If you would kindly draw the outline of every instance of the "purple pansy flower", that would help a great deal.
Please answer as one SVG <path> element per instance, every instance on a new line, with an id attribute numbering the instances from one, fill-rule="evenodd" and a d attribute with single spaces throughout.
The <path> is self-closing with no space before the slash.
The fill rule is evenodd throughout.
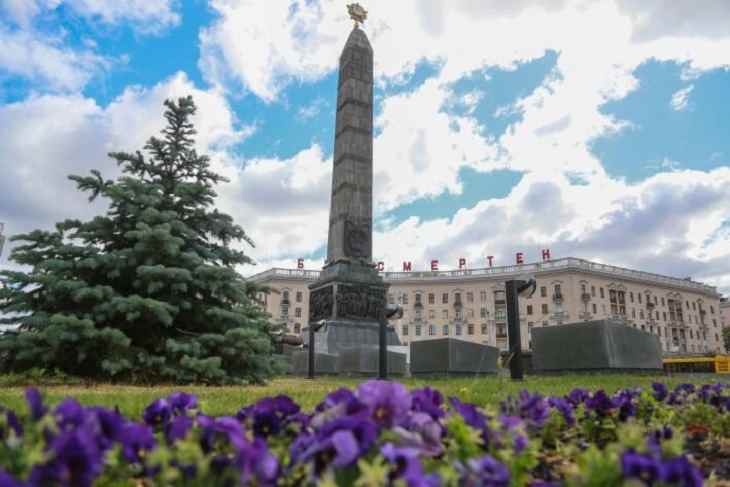
<path id="1" fill-rule="evenodd" d="M 376 380 L 371 380 L 359 385 L 357 389 L 357 396 L 359 400 L 367 406 L 371 417 L 380 427 L 390 427 L 401 424 L 407 417 L 411 408 L 412 400 L 411 396 L 405 386 L 399 383 L 395 382 Z"/>
<path id="2" fill-rule="evenodd" d="M 84 487 L 91 486 L 103 469 L 103 457 L 92 434 L 82 428 L 62 432 L 54 438 L 50 446 L 53 458 L 47 463 L 34 466 L 29 477 L 29 484 L 34 485 L 55 485 L 73 487 Z"/>
<path id="3" fill-rule="evenodd" d="M 122 445 L 122 455 L 129 463 L 142 463 L 143 459 L 147 452 L 152 451 L 156 446 L 156 442 L 152 430 L 149 426 L 139 423 L 129 422 L 123 426 L 120 436 L 120 442 Z"/>
<path id="4" fill-rule="evenodd" d="M 638 453 L 633 450 L 627 450 L 621 457 L 621 462 L 622 474 L 625 478 L 638 479 L 650 485 L 658 481 L 662 478 L 661 468 L 662 469 L 661 461 L 651 456 Z"/>
<path id="5" fill-rule="evenodd" d="M 663 466 L 662 477 L 662 481 L 672 484 L 677 484 L 683 487 L 701 487 L 703 484 L 703 478 L 702 474 L 698 468 L 688 461 L 686 456 L 683 455 L 679 457 L 665 461 Z"/>
<path id="6" fill-rule="evenodd" d="M 193 419 L 187 416 L 181 415 L 175 417 L 165 425 L 164 430 L 166 440 L 168 444 L 172 444 L 179 440 L 184 439 L 193 426 Z"/>
<path id="7" fill-rule="evenodd" d="M 657 401 L 663 402 L 667 397 L 669 393 L 668 389 L 666 385 L 662 383 L 655 383 L 657 382 L 653 383 L 652 382 L 653 396 Z"/>
<path id="8" fill-rule="evenodd" d="M 395 466 L 389 477 L 391 482 L 397 479 L 402 479 L 410 487 L 435 486 L 440 484 L 438 477 L 435 475 L 425 475 L 419 457 L 419 450 L 414 448 L 409 448 L 397 447 L 390 443 L 386 443 L 381 449 L 381 453 L 386 460 Z"/>
<path id="9" fill-rule="evenodd" d="M 246 442 L 243 429 L 240 422 L 235 418 L 227 416 L 213 418 L 203 415 L 198 415 L 197 420 L 198 425 L 202 430 L 200 439 L 202 449 L 206 453 L 216 450 L 219 446 L 228 444 L 232 445 L 235 449 L 240 450 L 244 446 Z"/>
<path id="10" fill-rule="evenodd" d="M 235 462 L 241 472 L 240 480 L 242 485 L 250 485 L 254 479 L 257 485 L 266 486 L 275 485 L 279 470 L 279 463 L 276 457 L 270 453 L 264 440 L 257 438 L 252 442 L 245 442 L 239 451 Z"/>
<path id="11" fill-rule="evenodd" d="M 7 410 L 5 414 L 6 414 L 6 421 L 8 426 L 10 430 L 12 430 L 16 437 L 21 437 L 23 434 L 23 428 L 18 419 L 17 416 L 13 410 Z M 6 432 L 0 427 L 0 438 L 5 438 Z"/>
<path id="12" fill-rule="evenodd" d="M 377 427 L 370 419 L 359 416 L 342 416 L 328 422 L 316 431 L 314 437 L 305 437 L 304 443 L 296 446 L 300 450 L 296 455 L 297 459 L 305 462 L 314 459 L 315 472 L 319 475 L 330 462 L 337 466 L 350 465 L 369 450 L 377 438 Z"/>
<path id="13" fill-rule="evenodd" d="M 193 394 L 182 392 L 176 392 L 167 397 L 167 401 L 170 406 L 173 413 L 176 414 L 185 414 L 186 410 L 196 409 L 198 406 L 198 402 L 197 397 Z"/>
<path id="14" fill-rule="evenodd" d="M 636 415 L 636 405 L 634 402 L 634 398 L 638 396 L 638 392 L 626 389 L 619 392 L 613 397 L 612 401 L 615 406 L 619 408 L 619 414 L 618 416 L 620 421 L 626 421 L 628 418 Z"/>
<path id="15" fill-rule="evenodd" d="M 563 398 L 557 397 L 552 397 L 548 399 L 548 404 L 552 407 L 556 409 L 563 417 L 567 425 L 572 426 L 575 424 L 574 408 L 569 401 Z"/>
<path id="16" fill-rule="evenodd" d="M 28 405 L 30 416 L 32 420 L 36 421 L 43 417 L 46 413 L 47 409 L 44 405 L 40 392 L 35 388 L 31 387 L 26 389 L 25 393 L 26 401 Z"/>
<path id="17" fill-rule="evenodd" d="M 442 407 L 444 400 L 442 394 L 438 391 L 429 387 L 424 388 L 411 391 L 412 403 L 412 410 L 415 412 L 423 412 L 428 414 L 435 419 L 438 419 L 446 415 Z"/>
<path id="18" fill-rule="evenodd" d="M 13 477 L 0 467 L 0 487 L 23 487 L 27 484 L 19 480 L 18 480 Z"/>
<path id="19" fill-rule="evenodd" d="M 99 407 L 92 407 L 87 409 L 87 420 L 84 426 L 88 428 L 94 427 L 96 439 L 100 449 L 104 451 L 110 448 L 114 442 L 119 441 L 125 420 L 119 412 Z"/>
<path id="20" fill-rule="evenodd" d="M 148 425 L 154 427 L 160 425 L 166 425 L 172 416 L 172 408 L 169 402 L 165 399 L 157 399 L 147 406 L 144 411 L 143 416 L 144 422 Z"/>
<path id="21" fill-rule="evenodd" d="M 399 437 L 399 445 L 402 446 L 418 449 L 422 454 L 430 456 L 439 456 L 443 451 L 442 438 L 443 432 L 443 428 L 440 423 L 428 414 L 421 412 L 414 412 L 408 419 L 404 427 L 396 426 L 393 430 Z"/>
<path id="22" fill-rule="evenodd" d="M 600 416 L 607 416 L 616 406 L 612 399 L 603 390 L 599 390 L 592 395 L 592 396 L 585 400 L 585 407 L 589 410 L 593 411 Z"/>
<path id="23" fill-rule="evenodd" d="M 82 425 L 85 420 L 85 413 L 84 409 L 75 399 L 67 398 L 58 405 L 54 411 L 58 425 L 62 430 L 70 428 L 76 428 Z"/>
<path id="24" fill-rule="evenodd" d="M 255 435 L 259 437 L 265 437 L 278 434 L 289 421 L 298 415 L 300 408 L 292 399 L 284 395 L 280 395 L 273 398 L 266 398 L 259 401 L 254 405 L 241 409 L 236 417 L 241 421 L 250 420 L 252 429 Z"/>
<path id="25" fill-rule="evenodd" d="M 581 404 L 585 402 L 590 396 L 589 392 L 587 390 L 579 388 L 575 388 L 565 397 L 573 406 L 577 408 Z"/>
<path id="26" fill-rule="evenodd" d="M 498 487 L 507 487 L 510 482 L 510 472 L 506 466 L 489 455 L 486 455 L 480 458 L 475 458 L 468 460 L 466 470 L 461 480 L 460 485 L 467 487 L 479 487 L 483 486 Z"/>

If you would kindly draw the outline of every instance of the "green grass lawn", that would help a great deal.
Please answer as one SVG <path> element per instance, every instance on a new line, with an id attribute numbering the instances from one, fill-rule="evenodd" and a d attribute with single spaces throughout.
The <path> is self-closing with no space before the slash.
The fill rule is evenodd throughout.
<path id="1" fill-rule="evenodd" d="M 69 395 L 86 405 L 117 406 L 127 417 L 139 417 L 145 406 L 155 399 L 179 390 L 194 393 L 200 398 L 202 412 L 213 415 L 234 414 L 240 407 L 267 396 L 287 394 L 308 410 L 318 403 L 327 393 L 340 387 L 355 387 L 364 379 L 320 377 L 312 381 L 300 378 L 284 377 L 275 379 L 263 386 L 233 386 L 223 387 L 159 385 L 150 387 L 105 384 L 85 385 L 42 385 L 38 386 L 50 404 L 56 404 Z M 604 389 L 609 392 L 628 387 L 650 387 L 652 382 L 660 381 L 672 386 L 684 382 L 700 383 L 730 382 L 730 376 L 702 374 L 664 376 L 617 374 L 573 374 L 554 376 L 532 376 L 521 382 L 513 382 L 505 377 L 438 378 L 422 379 L 409 378 L 400 380 L 410 388 L 429 386 L 439 389 L 445 396 L 458 396 L 461 400 L 483 405 L 495 405 L 511 394 L 515 394 L 524 389 L 548 395 L 562 395 L 577 387 L 587 388 L 591 390 Z M 18 410 L 24 410 L 24 386 L 7 385 L 14 382 L 11 378 L 0 376 L 0 405 Z"/>

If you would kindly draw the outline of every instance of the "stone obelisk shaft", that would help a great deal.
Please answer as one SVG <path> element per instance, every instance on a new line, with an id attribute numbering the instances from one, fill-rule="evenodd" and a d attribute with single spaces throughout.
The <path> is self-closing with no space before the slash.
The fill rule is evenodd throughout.
<path id="1" fill-rule="evenodd" d="M 327 258 L 327 265 L 345 261 L 370 264 L 372 260 L 372 210 L 373 148 L 373 51 L 365 33 L 358 27 L 354 27 L 340 56 L 332 182 Z"/>

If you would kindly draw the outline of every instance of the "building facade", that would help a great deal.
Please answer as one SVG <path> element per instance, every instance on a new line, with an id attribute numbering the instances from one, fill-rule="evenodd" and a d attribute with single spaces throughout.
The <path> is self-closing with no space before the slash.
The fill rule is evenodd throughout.
<path id="1" fill-rule="evenodd" d="M 537 279 L 537 290 L 530 299 L 520 299 L 520 319 L 523 348 L 530 350 L 532 329 L 536 327 L 600 319 L 613 319 L 658 336 L 665 354 L 723 353 L 720 296 L 715 288 L 698 282 L 596 263 L 576 258 L 565 258 L 536 263 L 478 269 L 444 271 L 382 272 L 382 276 L 389 285 L 388 301 L 402 305 L 404 312 L 402 319 L 391 321 L 403 344 L 447 336 L 490 345 L 506 350 L 508 346 L 504 281 L 529 274 Z M 251 277 L 253 281 L 269 286 L 273 292 L 259 297 L 274 321 L 285 324 L 290 333 L 301 334 L 308 324 L 309 304 L 308 285 L 317 279 L 320 271 L 274 268 Z"/>
<path id="2" fill-rule="evenodd" d="M 727 298 L 722 298 L 720 304 L 720 319 L 722 328 L 730 327 L 730 300 Z"/>

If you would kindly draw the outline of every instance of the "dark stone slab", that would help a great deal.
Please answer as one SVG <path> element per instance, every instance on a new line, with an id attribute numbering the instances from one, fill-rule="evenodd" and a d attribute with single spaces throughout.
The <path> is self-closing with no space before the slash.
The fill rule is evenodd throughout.
<path id="1" fill-rule="evenodd" d="M 340 352 L 338 360 L 338 370 L 340 374 L 355 375 L 377 375 L 379 368 L 379 351 L 377 347 L 357 347 Z M 388 375 L 402 376 L 406 374 L 406 354 L 396 352 L 392 351 L 388 351 Z"/>
<path id="2" fill-rule="evenodd" d="M 337 374 L 337 355 L 316 352 L 315 355 L 315 374 Z M 290 370 L 293 375 L 308 375 L 308 350 L 294 352 L 291 356 L 291 366 Z"/>
<path id="3" fill-rule="evenodd" d="M 535 372 L 551 372 L 597 370 L 638 370 L 657 371 L 662 369 L 662 356 L 659 336 L 639 330 L 621 323 L 604 320 L 593 321 L 536 328 L 532 329 L 533 365 Z"/>
<path id="4" fill-rule="evenodd" d="M 410 370 L 412 375 L 439 374 L 462 374 L 497 373 L 497 359 L 500 351 L 495 347 L 452 338 L 435 339 L 410 342 Z"/>
<path id="5" fill-rule="evenodd" d="M 322 353 L 337 354 L 344 350 L 365 346 L 372 346 L 377 348 L 379 344 L 379 323 L 360 321 L 329 321 L 325 326 L 315 333 L 315 350 Z M 393 327 L 389 325 L 387 333 L 387 345 L 401 345 L 398 337 Z M 303 335 L 307 344 L 309 339 L 309 333 L 308 328 L 305 328 Z"/>

